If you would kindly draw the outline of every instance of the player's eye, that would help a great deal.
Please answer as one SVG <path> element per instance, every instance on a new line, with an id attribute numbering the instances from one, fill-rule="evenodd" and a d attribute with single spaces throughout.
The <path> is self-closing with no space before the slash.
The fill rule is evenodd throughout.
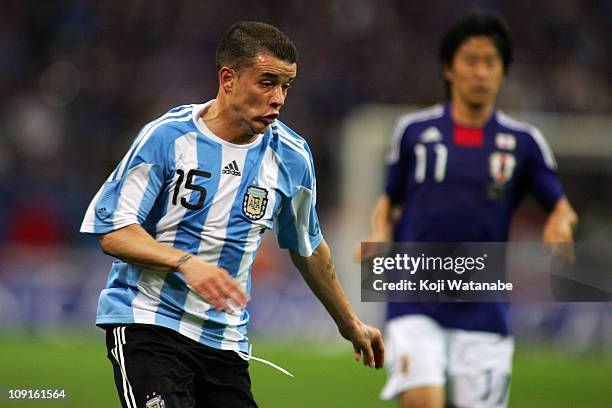
<path id="1" fill-rule="evenodd" d="M 264 81 L 261 81 L 259 85 L 265 88 L 270 88 L 274 86 L 273 82 L 268 80 Z"/>
<path id="2" fill-rule="evenodd" d="M 290 83 L 286 83 L 282 85 L 282 89 L 286 91 L 287 90 L 292 87 L 292 84 Z"/>

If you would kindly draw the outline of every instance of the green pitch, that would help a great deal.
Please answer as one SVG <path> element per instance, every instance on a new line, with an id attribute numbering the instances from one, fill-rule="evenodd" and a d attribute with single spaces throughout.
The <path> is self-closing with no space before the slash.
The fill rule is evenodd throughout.
<path id="1" fill-rule="evenodd" d="M 97 338 L 57 338 L 53 341 L 26 337 L 0 337 L 0 407 L 83 407 L 90 408 L 119 406 L 111 376 L 111 368 L 106 359 L 102 334 Z M 290 378 L 271 368 L 256 362 L 251 363 L 251 373 L 255 397 L 262 408 L 342 407 L 395 407 L 394 403 L 383 403 L 376 397 L 385 379 L 385 372 L 366 369 L 353 361 L 350 347 L 343 348 L 336 345 L 326 351 L 327 346 L 274 344 L 270 342 L 255 340 L 254 354 L 279 364 L 293 373 L 296 378 Z M 516 353 L 510 406 L 523 408 L 570 407 L 592 408 L 609 407 L 612 396 L 610 385 L 612 377 L 612 361 L 601 356 L 577 356 L 541 347 L 519 346 Z M 66 400 L 43 402 L 8 401 L 8 389 L 66 389 Z"/>

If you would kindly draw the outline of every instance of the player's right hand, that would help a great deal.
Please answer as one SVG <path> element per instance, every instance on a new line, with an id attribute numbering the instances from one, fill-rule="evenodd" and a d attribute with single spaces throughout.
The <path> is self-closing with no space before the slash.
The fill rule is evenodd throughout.
<path id="1" fill-rule="evenodd" d="M 345 328 L 340 328 L 341 335 L 352 343 L 354 348 L 354 357 L 356 361 L 363 360 L 363 364 L 372 368 L 378 369 L 384 367 L 384 344 L 381 332 L 377 328 L 365 324 L 358 320 L 354 326 Z"/>
<path id="2" fill-rule="evenodd" d="M 228 271 L 194 256 L 180 266 L 179 270 L 184 276 L 189 286 L 202 296 L 212 307 L 219 311 L 223 310 L 231 313 L 244 308 L 249 300 L 248 296 L 244 292 L 238 283 L 229 275 Z"/>
<path id="3" fill-rule="evenodd" d="M 365 251 L 362 251 L 362 243 L 386 243 L 391 241 L 390 237 L 385 234 L 372 234 L 356 244 L 353 254 L 353 260 L 357 262 L 361 262 L 367 259 L 377 255 L 381 252 L 379 247 L 374 245 L 368 245 L 365 247 Z"/>

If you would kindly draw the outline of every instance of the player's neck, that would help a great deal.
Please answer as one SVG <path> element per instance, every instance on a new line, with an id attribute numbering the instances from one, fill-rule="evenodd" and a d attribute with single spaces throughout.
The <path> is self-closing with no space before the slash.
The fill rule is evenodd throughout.
<path id="1" fill-rule="evenodd" d="M 486 104 L 479 106 L 472 106 L 460 101 L 453 100 L 451 103 L 451 116 L 455 124 L 468 127 L 483 127 L 488 121 L 494 109 L 494 104 Z"/>
<path id="2" fill-rule="evenodd" d="M 228 108 L 224 109 L 216 99 L 211 105 L 203 110 L 200 114 L 200 116 L 210 131 L 220 138 L 230 143 L 241 145 L 250 143 L 258 136 L 255 134 L 245 134 L 244 127 L 232 119 L 231 113 Z"/>

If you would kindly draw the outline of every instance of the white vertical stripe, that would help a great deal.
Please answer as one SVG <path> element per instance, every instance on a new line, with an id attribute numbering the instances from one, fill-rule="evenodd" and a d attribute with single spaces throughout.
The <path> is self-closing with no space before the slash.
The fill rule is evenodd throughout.
<path id="1" fill-rule="evenodd" d="M 205 224 L 201 233 L 201 241 L 198 253 L 205 260 L 212 263 L 217 263 L 219 259 L 220 253 L 227 235 L 227 228 L 230 217 L 232 207 L 236 199 L 241 182 L 241 178 L 245 176 L 245 161 L 248 150 L 242 149 L 235 149 L 221 144 L 222 151 L 221 160 L 221 168 L 235 161 L 242 176 L 237 176 L 225 173 L 221 173 L 218 187 L 210 207 Z"/>
<path id="2" fill-rule="evenodd" d="M 295 225 L 298 242 L 298 251 L 301 256 L 306 257 L 310 256 L 313 252 L 309 236 L 310 211 L 312 206 L 312 191 L 302 186 L 298 186 L 298 190 L 291 202 L 292 208 L 295 215 Z"/>
<path id="3" fill-rule="evenodd" d="M 150 177 L 149 173 L 152 166 L 151 164 L 141 163 L 129 170 L 123 183 L 117 206 L 113 214 L 113 221 L 114 229 L 118 229 L 125 226 L 133 223 L 137 223 L 137 217 L 138 211 L 146 190 Z"/>
<path id="4" fill-rule="evenodd" d="M 122 376 L 122 383 L 124 399 L 128 408 L 135 408 L 137 407 L 131 386 L 127 377 L 122 345 L 125 344 L 125 327 L 117 327 L 113 330 L 113 334 L 115 341 L 115 348 L 111 352 L 111 353 L 119 365 Z"/>
<path id="5" fill-rule="evenodd" d="M 125 377 L 128 389 L 128 393 L 131 399 L 132 404 L 134 408 L 137 407 L 133 393 L 133 391 L 127 375 L 127 370 L 125 364 L 123 351 L 123 347 L 126 343 L 125 333 L 126 327 L 120 327 L 119 332 L 120 334 L 121 344 L 119 347 L 119 354 Z"/>
<path id="6" fill-rule="evenodd" d="M 167 273 L 143 269 L 140 273 L 138 282 L 137 283 L 138 293 L 132 302 L 132 310 L 135 323 L 150 324 L 155 324 L 157 310 L 160 300 L 159 298 Z"/>
<path id="7" fill-rule="evenodd" d="M 247 235 L 246 240 L 245 249 L 235 278 L 243 290 L 246 290 L 250 269 L 253 262 L 255 254 L 261 242 L 262 236 L 260 231 L 264 228 L 272 228 L 272 219 L 276 201 L 276 191 L 278 187 L 278 175 L 280 164 L 280 159 L 274 150 L 268 146 L 264 154 L 259 171 L 258 176 L 257 185 L 262 188 L 268 190 L 266 211 L 262 219 L 253 222 L 253 224 Z M 225 350 L 232 349 L 238 350 L 238 342 L 243 340 L 244 336 L 238 331 L 237 326 L 243 323 L 241 320 L 242 310 L 238 310 L 237 313 L 227 314 L 228 327 L 224 330 L 224 339 L 221 344 L 221 348 Z"/>

